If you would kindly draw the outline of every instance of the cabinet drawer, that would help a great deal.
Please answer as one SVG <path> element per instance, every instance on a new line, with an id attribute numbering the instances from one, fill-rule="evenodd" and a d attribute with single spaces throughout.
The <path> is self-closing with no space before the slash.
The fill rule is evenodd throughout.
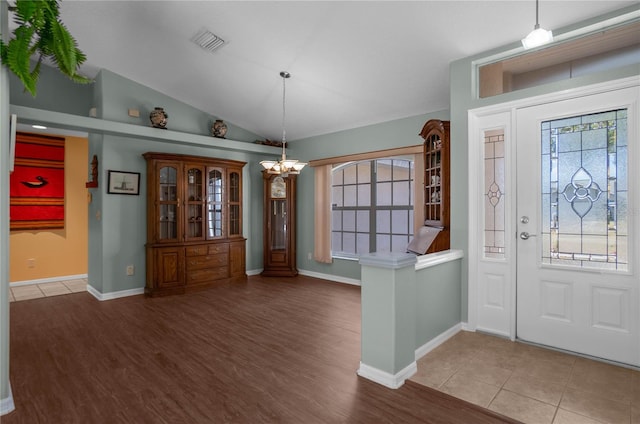
<path id="1" fill-rule="evenodd" d="M 208 252 L 208 245 L 199 245 L 195 246 L 187 246 L 185 250 L 187 252 L 185 253 L 187 257 L 192 256 L 197 256 L 206 255 Z"/>
<path id="2" fill-rule="evenodd" d="M 229 244 L 227 243 L 219 243 L 215 244 L 212 244 L 208 245 L 208 252 L 209 254 L 213 254 L 228 253 L 229 249 Z"/>
<path id="3" fill-rule="evenodd" d="M 225 267 L 220 267 L 204 269 L 192 271 L 187 271 L 187 284 L 192 284 L 211 280 L 215 280 L 227 278 L 229 274 L 228 267 L 224 266 Z"/>
<path id="4" fill-rule="evenodd" d="M 217 255 L 213 255 L 193 256 L 187 258 L 187 271 L 191 270 L 207 268 L 225 266 L 228 264 L 228 254 L 221 254 Z"/>

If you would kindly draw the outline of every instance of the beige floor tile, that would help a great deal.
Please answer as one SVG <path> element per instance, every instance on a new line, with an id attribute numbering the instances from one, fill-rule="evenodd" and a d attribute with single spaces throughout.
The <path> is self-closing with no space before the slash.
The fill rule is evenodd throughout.
<path id="1" fill-rule="evenodd" d="M 587 417 L 568 411 L 561 409 L 557 409 L 556 415 L 554 419 L 553 424 L 603 424 L 599 421 L 597 421 Z"/>
<path id="2" fill-rule="evenodd" d="M 454 375 L 445 384 L 441 386 L 440 390 L 453 396 L 467 401 L 486 408 L 500 389 L 500 387 L 475 380 L 469 380 L 464 378 L 460 378 Z"/>
<path id="3" fill-rule="evenodd" d="M 595 373 L 587 371 L 574 370 L 567 386 L 602 396 L 608 399 L 629 403 L 631 402 L 633 395 L 633 391 L 632 374 L 630 369 L 626 369 L 619 367 L 615 367 L 620 369 L 612 368 L 608 370 L 601 370 Z"/>
<path id="4" fill-rule="evenodd" d="M 47 283 L 39 284 L 39 287 L 46 296 L 55 296 L 59 295 L 70 294 L 71 292 L 68 287 L 61 282 L 54 282 L 52 283 Z"/>
<path id="5" fill-rule="evenodd" d="M 628 403 L 611 400 L 598 395 L 568 387 L 564 394 L 560 404 L 560 408 L 604 422 L 612 424 L 626 424 L 630 422 L 631 412 L 631 405 Z"/>
<path id="6" fill-rule="evenodd" d="M 570 367 L 572 367 L 576 361 L 577 356 L 537 346 L 532 346 L 524 343 L 520 352 L 523 360 L 526 362 L 530 360 L 541 361 L 549 361 L 559 365 Z"/>
<path id="7" fill-rule="evenodd" d="M 476 359 L 472 361 L 456 372 L 456 377 L 471 380 L 477 380 L 491 385 L 500 387 L 508 380 L 512 373 L 511 370 L 490 365 Z"/>
<path id="8" fill-rule="evenodd" d="M 63 281 L 63 284 L 70 289 L 73 293 L 85 291 L 87 290 L 87 283 L 86 279 L 80 279 L 76 280 L 73 280 Z"/>
<path id="9" fill-rule="evenodd" d="M 528 424 L 551 424 L 554 418 L 556 407 L 552 405 L 505 390 L 501 390 L 491 403 L 488 408 L 489 409 Z"/>
<path id="10" fill-rule="evenodd" d="M 439 389 L 455 372 L 455 370 L 444 368 L 430 368 L 422 367 L 418 366 L 418 370 L 410 379 L 410 380 L 423 385 L 437 389 Z"/>
<path id="11" fill-rule="evenodd" d="M 506 383 L 504 384 L 503 389 L 547 403 L 556 406 L 558 406 L 565 388 L 564 384 L 535 379 L 529 376 L 519 375 L 512 375 Z"/>
<path id="12" fill-rule="evenodd" d="M 541 360 L 534 357 L 530 357 L 514 371 L 514 375 L 523 376 L 529 376 L 544 381 L 560 384 L 566 384 L 571 376 L 572 364 L 562 363 L 546 360 Z"/>
<path id="13" fill-rule="evenodd" d="M 40 289 L 37 285 L 27 285 L 25 286 L 21 286 L 10 288 L 16 301 L 18 301 L 45 297 L 44 293 Z"/>

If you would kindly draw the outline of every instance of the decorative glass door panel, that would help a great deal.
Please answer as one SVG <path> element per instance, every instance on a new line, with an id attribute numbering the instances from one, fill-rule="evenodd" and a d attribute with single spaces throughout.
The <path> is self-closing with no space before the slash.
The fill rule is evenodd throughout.
<path id="1" fill-rule="evenodd" d="M 284 200 L 272 200 L 271 227 L 271 250 L 281 250 L 286 249 L 287 233 L 287 223 L 286 204 L 287 200 L 283 199 Z"/>
<path id="2" fill-rule="evenodd" d="M 525 340 L 636 366 L 640 365 L 640 288 L 638 274 L 638 237 L 639 215 L 628 211 L 628 205 L 640 198 L 638 170 L 628 165 L 640 162 L 638 147 L 637 105 L 640 101 L 640 90 L 635 86 L 523 108 L 517 111 L 517 303 L 516 336 Z"/>
<path id="3" fill-rule="evenodd" d="M 203 185 L 203 172 L 201 168 L 197 167 L 191 167 L 186 170 L 187 178 L 187 220 L 186 239 L 197 239 L 202 238 L 204 233 L 203 229 L 205 224 L 203 218 L 204 214 Z"/>
<path id="4" fill-rule="evenodd" d="M 505 254 L 505 152 L 504 129 L 485 131 L 484 138 L 484 258 L 505 259 Z"/>
<path id="5" fill-rule="evenodd" d="M 208 171 L 207 194 L 207 238 L 217 238 L 223 236 L 223 186 L 223 172 L 219 169 L 211 169 Z"/>
<path id="6" fill-rule="evenodd" d="M 177 180 L 178 170 L 174 167 L 167 166 L 160 169 L 159 186 L 159 221 L 159 240 L 170 240 L 178 238 L 178 228 L 177 224 L 178 216 L 178 191 Z"/>
<path id="7" fill-rule="evenodd" d="M 611 111 L 548 121 L 541 123 L 542 157 L 542 228 L 543 245 L 542 260 L 543 264 L 627 271 L 628 267 L 627 162 L 627 109 Z"/>

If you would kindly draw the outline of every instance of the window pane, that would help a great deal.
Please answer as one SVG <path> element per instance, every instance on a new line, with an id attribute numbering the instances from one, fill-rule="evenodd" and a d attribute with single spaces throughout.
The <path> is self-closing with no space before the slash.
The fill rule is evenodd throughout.
<path id="1" fill-rule="evenodd" d="M 376 212 L 377 221 L 376 219 L 376 233 L 391 233 L 391 216 L 390 211 L 386 210 L 380 211 L 380 210 Z"/>
<path id="2" fill-rule="evenodd" d="M 392 222 L 391 220 L 392 228 L 392 234 L 409 234 L 408 230 L 409 226 L 408 215 L 408 211 L 404 210 L 393 210 L 392 213 Z"/>
<path id="3" fill-rule="evenodd" d="M 364 211 L 357 211 L 356 215 L 357 219 L 357 225 L 356 223 L 357 231 L 359 232 L 368 234 L 370 229 L 369 224 L 370 226 L 370 212 L 371 211 L 368 210 Z"/>
<path id="4" fill-rule="evenodd" d="M 379 252 L 390 252 L 391 250 L 391 236 L 389 235 L 384 235 L 378 234 L 376 237 L 376 251 Z"/>
<path id="5" fill-rule="evenodd" d="M 360 233 L 357 233 L 357 252 L 355 252 L 359 254 L 370 253 L 370 238 L 368 233 L 364 234 Z"/>
<path id="6" fill-rule="evenodd" d="M 344 186 L 344 206 L 356 206 L 357 197 L 356 196 L 357 190 L 357 186 L 353 185 L 351 186 Z"/>
<path id="7" fill-rule="evenodd" d="M 357 180 L 356 179 L 356 165 L 354 164 L 355 165 L 351 165 L 344 168 L 344 184 L 356 184 Z"/>
<path id="8" fill-rule="evenodd" d="M 371 184 L 361 184 L 357 186 L 358 195 L 357 202 L 357 206 L 371 206 Z"/>
<path id="9" fill-rule="evenodd" d="M 392 183 L 378 183 L 376 186 L 377 205 L 384 206 L 391 206 L 391 194 Z"/>
<path id="10" fill-rule="evenodd" d="M 392 165 L 391 167 L 392 161 L 390 160 L 376 160 L 376 177 L 377 181 L 390 181 L 392 178 Z"/>
<path id="11" fill-rule="evenodd" d="M 355 211 L 343 211 L 343 230 L 346 231 L 355 231 L 356 228 L 355 223 Z"/>
<path id="12" fill-rule="evenodd" d="M 335 186 L 333 187 L 332 188 L 332 202 L 334 206 L 343 206 L 343 187 L 341 186 Z"/>
<path id="13" fill-rule="evenodd" d="M 355 233 L 348 232 L 344 232 L 346 233 L 343 233 L 343 244 L 342 251 L 346 253 L 350 253 L 355 254 L 356 252 L 355 241 L 356 243 Z"/>
<path id="14" fill-rule="evenodd" d="M 391 239 L 392 241 L 391 251 L 394 252 L 406 252 L 407 247 L 410 241 L 408 236 L 406 235 L 393 235 Z"/>
<path id="15" fill-rule="evenodd" d="M 359 184 L 366 183 L 370 183 L 371 181 L 371 164 L 370 160 L 365 162 L 360 162 L 358 165 L 357 174 L 358 182 Z"/>
<path id="16" fill-rule="evenodd" d="M 400 182 L 393 182 L 393 205 L 410 205 L 410 186 L 407 180 Z"/>

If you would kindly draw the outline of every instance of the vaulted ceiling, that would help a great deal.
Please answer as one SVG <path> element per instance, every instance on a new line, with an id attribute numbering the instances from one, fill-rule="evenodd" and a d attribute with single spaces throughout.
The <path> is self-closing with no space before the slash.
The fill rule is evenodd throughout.
<path id="1" fill-rule="evenodd" d="M 267 138 L 280 139 L 282 126 L 282 80 L 278 72 L 285 70 L 293 75 L 287 82 L 287 140 L 293 140 L 449 108 L 449 65 L 452 61 L 518 41 L 534 28 L 535 20 L 535 0 L 473 1 L 245 1 L 68 1 L 61 2 L 62 18 L 88 58 L 84 72 L 93 77 L 102 67 Z M 631 5 L 636 1 L 569 1 L 541 0 L 540 5 L 540 25 L 547 29 L 555 29 Z M 221 48 L 209 53 L 190 40 L 205 28 L 227 41 Z"/>

